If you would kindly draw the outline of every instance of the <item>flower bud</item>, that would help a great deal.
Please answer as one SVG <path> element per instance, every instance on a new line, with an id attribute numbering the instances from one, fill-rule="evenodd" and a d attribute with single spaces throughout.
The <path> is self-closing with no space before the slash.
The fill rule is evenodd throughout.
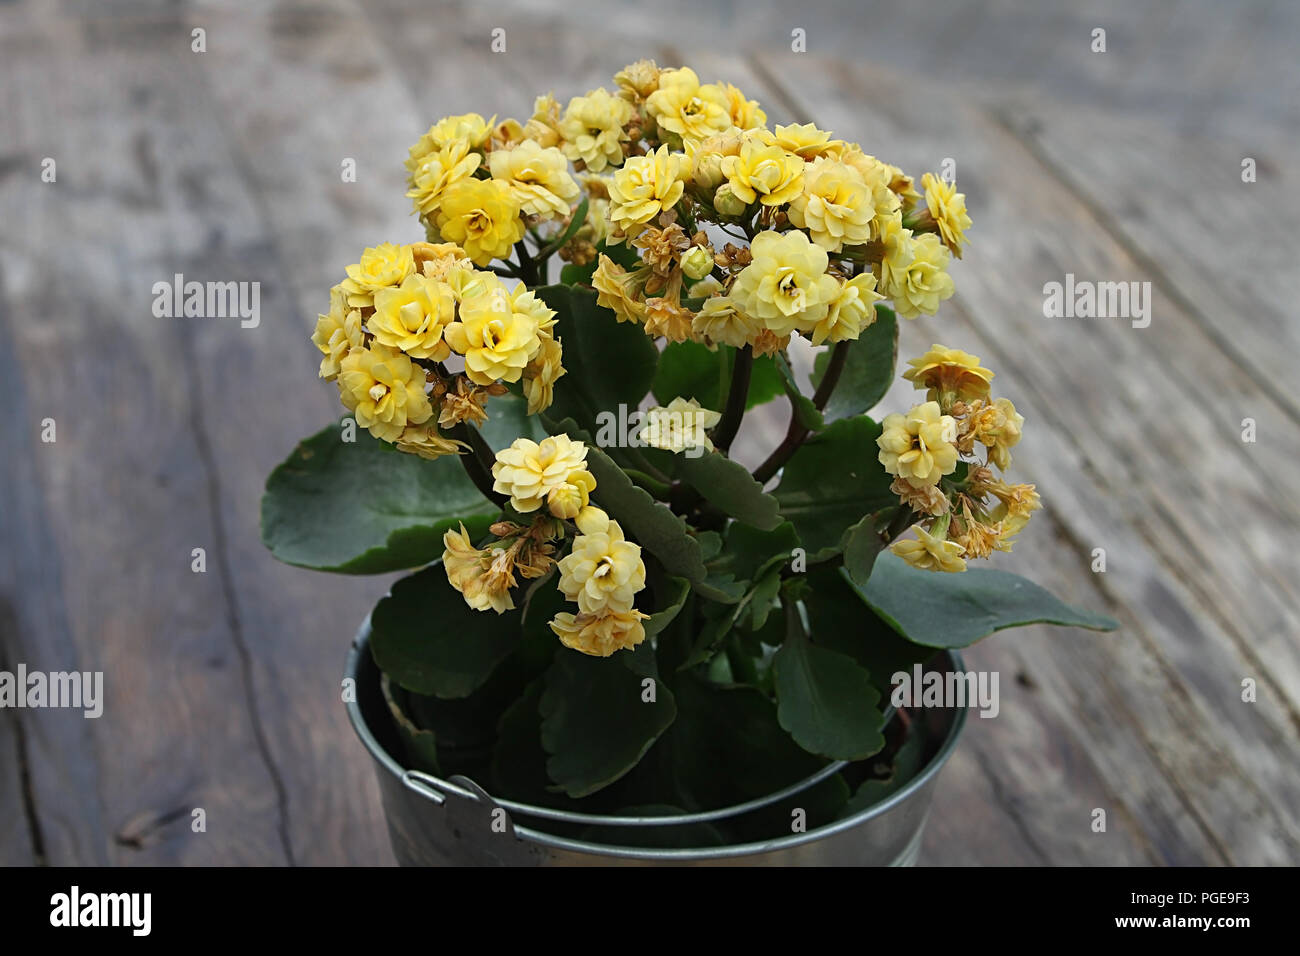
<path id="1" fill-rule="evenodd" d="M 684 273 L 690 280 L 700 280 L 710 273 L 713 267 L 713 257 L 705 246 L 693 246 L 682 256 L 681 265 Z"/>
<path id="2" fill-rule="evenodd" d="M 726 183 L 719 187 L 714 196 L 713 203 L 715 210 L 721 215 L 731 217 L 738 217 L 744 214 L 748 204 L 734 193 L 730 184 Z"/>
<path id="3" fill-rule="evenodd" d="M 553 516 L 563 519 L 574 519 L 589 500 L 585 489 L 575 484 L 565 483 L 554 488 L 548 493 L 547 500 L 548 509 Z"/>

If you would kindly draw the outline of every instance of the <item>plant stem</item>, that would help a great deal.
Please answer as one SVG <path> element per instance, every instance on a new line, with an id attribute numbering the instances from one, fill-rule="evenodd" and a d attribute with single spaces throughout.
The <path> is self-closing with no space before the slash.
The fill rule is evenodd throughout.
<path id="1" fill-rule="evenodd" d="M 753 473 L 753 477 L 761 484 L 766 484 L 806 440 L 809 433 L 801 424 L 792 403 L 792 413 L 787 432 L 781 443 Z M 820 411 L 824 410 L 844 370 L 851 341 L 846 340 L 836 344 L 832 350 L 825 374 L 813 397 L 813 404 Z"/>
<path id="2" fill-rule="evenodd" d="M 491 469 L 496 457 L 478 430 L 463 421 L 447 430 L 447 435 L 470 446 L 470 452 L 458 456 L 467 474 L 481 493 L 499 507 L 504 507 L 507 501 L 505 497 L 493 489 L 494 482 L 491 473 Z"/>
<path id="3" fill-rule="evenodd" d="M 519 260 L 517 271 L 518 276 L 525 286 L 532 288 L 540 284 L 536 261 L 531 256 L 524 241 L 520 240 L 515 246 L 516 253 Z"/>
<path id="4" fill-rule="evenodd" d="M 737 352 L 726 403 L 720 422 L 715 428 L 712 440 L 716 448 L 724 453 L 728 450 L 737 433 L 745 411 L 751 378 L 754 358 L 752 347 L 748 345 Z"/>
<path id="5" fill-rule="evenodd" d="M 824 410 L 844 370 L 852 340 L 845 340 L 837 343 L 832 350 L 823 379 L 814 393 L 813 402 L 819 411 Z"/>

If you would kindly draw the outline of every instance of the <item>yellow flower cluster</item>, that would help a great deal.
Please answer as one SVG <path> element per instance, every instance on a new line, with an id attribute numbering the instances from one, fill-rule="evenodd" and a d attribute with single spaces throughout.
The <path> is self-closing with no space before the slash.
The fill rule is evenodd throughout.
<path id="1" fill-rule="evenodd" d="M 523 514 L 535 512 L 545 504 L 550 513 L 557 518 L 573 519 L 588 505 L 590 493 L 596 488 L 595 479 L 585 467 L 586 445 L 563 434 L 545 438 L 540 444 L 525 438 L 516 439 L 510 447 L 498 452 L 492 470 L 494 490 L 509 497 L 512 508 Z"/>
<path id="2" fill-rule="evenodd" d="M 1006 472 L 1011 463 L 1010 449 L 1019 442 L 1024 419 L 1007 398 L 989 398 L 993 372 L 981 366 L 978 356 L 936 344 L 922 356 L 911 360 L 903 377 L 927 393 L 927 401 L 913 407 L 906 415 L 892 414 L 885 418 L 877 442 L 880 463 L 895 479 L 891 488 L 922 523 L 915 527 L 916 538 L 893 541 L 891 550 L 912 565 L 921 569 L 953 572 L 965 570 L 967 558 L 988 558 L 993 551 L 1010 551 L 1013 540 L 1042 503 L 1032 484 L 1008 484 L 994 476 L 993 468 Z M 985 461 L 976 460 L 977 445 L 985 447 Z"/>
<path id="3" fill-rule="evenodd" d="M 523 285 L 510 291 L 494 273 L 477 270 L 468 252 L 458 245 L 423 242 L 400 246 L 388 243 L 364 250 L 359 262 L 347 267 L 347 277 L 332 290 L 330 312 L 319 316 L 312 339 L 322 354 L 320 377 L 337 382 L 342 402 L 363 428 L 403 450 L 428 458 L 461 452 L 463 445 L 443 435 L 438 428 L 485 421 L 487 398 L 505 393 L 507 385 L 521 382 L 532 414 L 549 407 L 554 383 L 564 373 L 560 343 L 552 336 L 555 313 Z M 451 372 L 443 363 L 456 356 L 463 360 L 464 372 Z"/>
<path id="4" fill-rule="evenodd" d="M 637 322 L 653 337 L 753 349 L 758 355 L 780 352 L 796 334 L 817 345 L 855 340 L 875 319 L 875 303 L 886 300 L 905 318 L 934 313 L 955 290 L 947 269 L 952 255 L 960 257 L 971 223 L 963 196 L 951 182 L 926 173 L 918 192 L 910 175 L 811 124 L 769 125 L 761 107 L 730 83 L 704 82 L 691 68 L 661 69 L 652 61 L 640 61 L 617 73 L 612 91 L 602 86 L 561 105 L 549 96 L 538 99 L 534 115 L 525 126 L 509 120 L 496 126 L 474 114 L 442 120 L 411 149 L 411 197 L 432 231 L 462 243 L 477 264 L 508 256 L 523 226 L 547 219 L 563 223 L 578 195 L 587 194 L 588 219 L 568 234 L 560 255 L 570 262 L 599 264 L 591 280 L 601 303 L 624 322 Z M 601 252 L 624 242 L 635 248 L 640 262 L 628 266 Z M 490 181 L 509 189 L 456 187 L 456 183 Z M 745 244 L 715 247 L 726 233 Z M 558 164 L 558 156 L 573 164 L 576 178 Z"/>
<path id="5" fill-rule="evenodd" d="M 559 561 L 559 589 L 578 606 L 578 613 L 560 612 L 549 625 L 564 645 L 589 655 L 607 657 L 621 649 L 630 649 L 646 639 L 642 620 L 647 616 L 633 607 L 636 595 L 645 587 L 646 573 L 639 546 L 626 540 L 622 528 L 603 511 L 588 505 L 577 515 L 576 523 L 579 533 L 574 540 L 570 554 Z"/>
<path id="6" fill-rule="evenodd" d="M 525 126 L 512 119 L 498 124 L 475 113 L 441 119 L 411 148 L 407 161 L 408 195 L 432 240 L 457 243 L 477 266 L 486 267 L 495 259 L 505 260 L 530 229 L 567 220 L 582 191 L 569 169 L 569 155 L 559 147 L 556 113 L 542 97 L 536 114 Z"/>

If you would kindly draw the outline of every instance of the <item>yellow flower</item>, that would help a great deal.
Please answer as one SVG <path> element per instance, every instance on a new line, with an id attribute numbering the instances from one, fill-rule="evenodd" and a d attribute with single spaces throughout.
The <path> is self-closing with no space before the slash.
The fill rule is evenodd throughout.
<path id="1" fill-rule="evenodd" d="M 553 94 L 549 93 L 534 98 L 534 113 L 523 128 L 523 138 L 534 140 L 543 148 L 555 147 L 559 148 L 561 144 L 559 130 L 561 113 L 559 105 Z"/>
<path id="2" fill-rule="evenodd" d="M 1001 512 L 997 520 L 1007 517 L 1026 518 L 1033 512 L 1042 508 L 1041 500 L 1033 484 L 1022 483 L 1011 485 L 996 478 L 985 483 L 982 490 L 998 499 Z"/>
<path id="3" fill-rule="evenodd" d="M 880 460 L 886 471 L 916 486 L 936 484 L 943 475 L 951 474 L 955 470 L 958 458 L 957 449 L 953 443 L 957 436 L 956 421 L 950 416 L 942 415 L 938 402 L 927 402 L 914 407 L 905 415 L 895 413 L 887 416 L 882 423 L 882 433 L 877 439 Z"/>
<path id="4" fill-rule="evenodd" d="M 895 211 L 876 222 L 877 240 L 880 247 L 881 260 L 878 266 L 878 288 L 888 297 L 892 295 L 891 290 L 897 288 L 904 278 L 906 269 L 914 259 L 913 234 L 910 230 L 903 226 L 901 212 Z"/>
<path id="5" fill-rule="evenodd" d="M 828 258 L 826 251 L 815 244 L 802 232 L 792 231 L 783 234 L 767 231 L 755 236 L 750 247 L 752 260 L 737 277 L 729 294 L 739 309 L 758 320 L 778 337 L 797 331 L 812 331 L 826 316 L 830 305 L 840 290 L 840 281 L 826 273 Z"/>
<path id="6" fill-rule="evenodd" d="M 598 615 L 558 613 L 549 625 L 565 646 L 591 656 L 608 657 L 620 650 L 631 649 L 643 642 L 645 638 L 645 631 L 641 622 L 648 616 L 636 610 L 625 612 L 608 612 Z"/>
<path id="7" fill-rule="evenodd" d="M 927 388 L 927 400 L 937 401 L 947 409 L 956 400 L 967 402 L 987 397 L 994 372 L 980 366 L 980 358 L 966 352 L 936 344 L 921 357 L 909 360 L 910 369 L 901 376 L 912 383 L 915 389 Z"/>
<path id="8" fill-rule="evenodd" d="M 741 348 L 753 341 L 762 327 L 750 317 L 736 308 L 735 301 L 725 295 L 715 295 L 705 300 L 700 312 L 694 317 L 692 329 L 695 336 L 705 338 L 710 342 Z"/>
<path id="9" fill-rule="evenodd" d="M 426 423 L 422 425 L 408 425 L 394 443 L 398 450 L 431 460 L 447 455 L 458 455 L 469 449 L 467 444 L 443 436 L 434 424 Z"/>
<path id="10" fill-rule="evenodd" d="M 417 168 L 432 154 L 453 144 L 464 143 L 468 149 L 478 149 L 487 142 L 492 132 L 495 116 L 490 121 L 476 112 L 445 117 L 434 124 L 430 128 L 410 150 L 410 157 L 407 162 L 408 169 Z"/>
<path id="11" fill-rule="evenodd" d="M 719 85 L 726 99 L 731 125 L 742 130 L 758 129 L 765 127 L 767 116 L 756 100 L 748 100 L 744 93 L 732 84 L 724 83 Z"/>
<path id="12" fill-rule="evenodd" d="M 997 550 L 1005 552 L 1011 552 L 1015 538 L 1023 529 L 1029 523 L 1031 512 L 1013 513 L 1007 505 L 1001 503 L 989 512 L 989 519 L 1000 525 L 1000 533 L 993 546 Z"/>
<path id="13" fill-rule="evenodd" d="M 450 584 L 461 593 L 469 607 L 479 611 L 493 610 L 500 614 L 515 607 L 509 589 L 514 581 L 508 569 L 499 565 L 494 569 L 492 565 L 508 553 L 505 549 L 481 550 L 473 547 L 462 523 L 459 531 L 448 530 L 444 535 L 443 565 Z"/>
<path id="14" fill-rule="evenodd" d="M 863 152 L 859 146 L 853 144 L 834 151 L 835 158 L 854 169 L 871 192 L 872 204 L 875 210 L 875 238 L 879 238 L 880 227 L 885 219 L 901 211 L 901 201 L 899 195 L 891 188 L 897 169 Z"/>
<path id="15" fill-rule="evenodd" d="M 697 74 L 689 68 L 663 70 L 658 77 L 658 87 L 646 100 L 646 109 L 655 120 L 661 131 L 674 134 L 684 142 L 701 140 L 713 134 L 723 132 L 733 125 L 727 94 L 716 84 L 700 84 Z"/>
<path id="16" fill-rule="evenodd" d="M 932 535 L 919 526 L 915 526 L 916 539 L 902 539 L 891 544 L 890 550 L 914 567 L 924 570 L 948 572 L 961 572 L 966 570 L 966 564 L 962 557 L 963 549 L 960 544 L 946 539 L 946 528 L 942 534 Z"/>
<path id="17" fill-rule="evenodd" d="M 845 144 L 841 141 L 830 139 L 830 133 L 819 129 L 813 123 L 803 124 L 777 125 L 772 133 L 765 133 L 764 137 L 770 144 L 778 146 L 807 160 L 811 160 L 819 156 L 830 155 L 840 150 Z"/>
<path id="18" fill-rule="evenodd" d="M 946 270 L 950 256 L 935 234 L 927 233 L 911 238 L 912 259 L 895 276 L 894 284 L 884 290 L 894 303 L 897 313 L 905 318 L 914 318 L 922 313 L 935 314 L 940 303 L 953 295 L 954 285 Z"/>
<path id="19" fill-rule="evenodd" d="M 733 194 L 747 205 L 759 202 L 768 207 L 788 203 L 800 195 L 804 184 L 804 160 L 798 156 L 776 145 L 765 145 L 759 137 L 749 136 L 742 144 L 738 155 L 723 158 L 721 167 Z"/>
<path id="20" fill-rule="evenodd" d="M 627 101 L 600 88 L 570 100 L 558 129 L 562 138 L 561 149 L 570 161 L 583 163 L 591 172 L 599 172 L 607 167 L 620 165 L 624 158 L 622 143 L 628 137 L 624 128 L 632 116 L 632 105 Z"/>
<path id="21" fill-rule="evenodd" d="M 545 438 L 540 444 L 526 438 L 517 439 L 511 446 L 497 453 L 492 471 L 495 491 L 509 496 L 513 507 L 522 514 L 538 510 L 555 491 L 558 500 L 564 500 L 570 493 L 565 486 L 573 486 L 586 496 L 595 489 L 595 479 L 585 467 L 586 445 L 562 434 Z"/>
<path id="22" fill-rule="evenodd" d="M 522 377 L 525 395 L 528 403 L 527 410 L 528 415 L 535 415 L 548 408 L 552 404 L 554 383 L 567 372 L 562 365 L 562 349 L 560 343 L 549 337 L 543 337 L 539 351 L 525 368 Z"/>
<path id="23" fill-rule="evenodd" d="M 602 253 L 592 279 L 592 286 L 598 292 L 597 304 L 613 311 L 619 322 L 645 322 L 645 303 L 638 298 L 644 288 L 649 269 L 640 269 L 629 273 Z"/>
<path id="24" fill-rule="evenodd" d="M 366 325 L 379 344 L 402 351 L 414 358 L 441 361 L 450 356 L 450 349 L 442 339 L 443 330 L 455 317 L 456 301 L 451 287 L 444 282 L 414 273 L 405 279 L 399 287 L 382 289 L 375 293 L 375 311 Z"/>
<path id="25" fill-rule="evenodd" d="M 857 339 L 861 332 L 876 320 L 875 302 L 883 297 L 875 290 L 876 282 L 874 274 L 868 272 L 854 277 L 842 283 L 825 316 L 813 329 L 810 338 L 814 346 L 821 344 L 828 339 L 833 342 Z"/>
<path id="26" fill-rule="evenodd" d="M 1003 397 L 990 403 L 981 399 L 974 402 L 965 422 L 963 438 L 968 442 L 978 441 L 988 449 L 988 461 L 1004 472 L 1009 468 L 1011 461 L 1010 449 L 1020 442 L 1024 418 L 1015 409 L 1011 401 Z"/>
<path id="27" fill-rule="evenodd" d="M 410 245 L 416 263 L 417 271 L 430 278 L 447 281 L 455 270 L 471 270 L 473 265 L 465 251 L 455 243 L 441 243 L 417 242 Z"/>
<path id="28" fill-rule="evenodd" d="M 339 374 L 341 361 L 353 349 L 362 347 L 364 343 L 364 333 L 360 311 L 348 307 L 345 294 L 339 285 L 331 291 L 331 307 L 328 314 L 320 314 L 311 340 L 324 355 L 319 368 L 319 377 L 333 381 Z"/>
<path id="29" fill-rule="evenodd" d="M 399 285 L 407 277 L 415 272 L 415 264 L 410 246 L 383 243 L 364 251 L 359 262 L 346 267 L 347 277 L 340 285 L 351 307 L 362 309 L 372 306 L 374 293 L 378 290 Z"/>
<path id="30" fill-rule="evenodd" d="M 430 153 L 411 169 L 408 181 L 409 189 L 406 195 L 413 200 L 413 205 L 417 214 L 429 218 L 435 214 L 447 190 L 455 184 L 468 180 L 479 167 L 482 158 L 479 153 L 471 152 L 468 142 L 458 140 Z"/>
<path id="31" fill-rule="evenodd" d="M 645 301 L 645 333 L 653 338 L 663 337 L 669 342 L 682 342 L 691 338 L 694 314 L 678 302 L 664 297 L 651 297 Z"/>
<path id="32" fill-rule="evenodd" d="M 426 373 L 406 355 L 380 345 L 369 348 L 353 349 L 342 361 L 338 381 L 342 402 L 355 416 L 358 424 L 368 429 L 375 437 L 391 442 L 400 437 L 408 424 L 422 424 L 432 416 L 433 410 L 425 391 Z"/>
<path id="33" fill-rule="evenodd" d="M 948 183 L 930 173 L 926 173 L 921 177 L 927 209 L 938 229 L 943 242 L 957 258 L 961 258 L 966 229 L 970 228 L 972 224 L 966 208 L 965 195 L 956 191 L 955 183 Z"/>
<path id="34" fill-rule="evenodd" d="M 525 227 L 520 215 L 520 207 L 510 186 L 497 180 L 466 179 L 452 185 L 446 190 L 436 214 L 435 225 L 442 239 L 460 245 L 477 266 L 485 266 L 495 258 L 506 258 L 515 243 L 523 239 Z"/>
<path id="35" fill-rule="evenodd" d="M 738 156 L 742 144 L 746 138 L 738 128 L 732 128 L 726 132 L 686 145 L 686 152 L 690 168 L 691 184 L 705 199 L 726 180 L 721 166 L 727 156 Z"/>
<path id="36" fill-rule="evenodd" d="M 507 183 L 513 191 L 515 199 L 524 214 L 545 219 L 569 216 L 571 202 L 576 199 L 580 191 L 577 183 L 568 172 L 568 164 L 563 153 L 557 148 L 544 149 L 535 142 L 526 140 L 510 150 L 494 150 L 489 156 L 489 165 L 493 179 Z"/>
<path id="37" fill-rule="evenodd" d="M 620 95 L 626 99 L 637 101 L 643 100 L 657 90 L 661 71 L 653 59 L 643 59 L 625 67 L 614 75 L 614 82 L 619 87 Z"/>
<path id="38" fill-rule="evenodd" d="M 644 225 L 664 211 L 672 208 L 682 197 L 684 190 L 683 154 L 670 153 L 665 145 L 647 155 L 629 158 L 622 169 L 615 174 L 609 186 L 610 198 L 609 216 L 621 235 L 633 236 L 640 232 Z"/>
<path id="39" fill-rule="evenodd" d="M 548 324 L 554 314 L 523 287 L 512 296 L 498 281 L 472 297 L 462 294 L 459 320 L 447 326 L 443 334 L 450 347 L 465 358 L 465 374 L 476 384 L 486 386 L 498 381 L 519 382 L 524 369 L 540 349 L 544 315 Z"/>
<path id="40" fill-rule="evenodd" d="M 721 419 L 721 413 L 702 408 L 697 400 L 677 396 L 666 406 L 655 406 L 645 413 L 645 423 L 640 432 L 640 439 L 649 446 L 677 453 L 698 449 L 712 451 L 714 447 L 705 430 L 716 426 Z"/>
<path id="41" fill-rule="evenodd" d="M 818 158 L 804 170 L 803 191 L 790 202 L 789 217 L 796 226 L 807 229 L 812 239 L 829 252 L 839 252 L 846 246 L 862 245 L 872 239 L 875 210 L 869 189 L 852 167 L 833 159 Z"/>
<path id="42" fill-rule="evenodd" d="M 620 525 L 599 508 L 587 506 L 578 515 L 576 521 L 580 533 L 573 542 L 571 553 L 559 561 L 559 589 L 586 614 L 599 614 L 611 611 L 626 614 L 632 610 L 635 595 L 645 587 L 646 570 L 640 555 L 640 546 L 626 540 Z"/>

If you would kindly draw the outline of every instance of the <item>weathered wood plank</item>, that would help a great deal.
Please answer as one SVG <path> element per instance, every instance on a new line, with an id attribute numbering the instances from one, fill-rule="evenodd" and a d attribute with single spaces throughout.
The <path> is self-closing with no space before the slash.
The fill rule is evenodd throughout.
<path id="1" fill-rule="evenodd" d="M 171 251 L 193 246 L 196 229 L 165 202 L 164 183 L 204 180 L 203 153 L 220 134 L 192 88 L 175 84 L 167 63 L 112 43 L 91 42 L 76 23 L 55 19 L 5 36 L 1 58 L 6 149 L 14 170 L 0 185 L 4 230 L 6 352 L 25 384 L 24 419 L 14 426 L 29 448 L 4 457 L 5 486 L 18 488 L 14 544 L 22 594 L 6 596 L 21 609 L 10 652 L 34 668 L 104 671 L 105 710 L 97 721 L 64 710 L 23 713 L 33 798 L 50 863 L 250 863 L 280 859 L 280 816 L 267 767 L 258 751 L 218 568 L 208 493 L 213 476 L 202 460 L 194 433 L 195 415 L 179 327 L 151 315 L 152 283 L 171 276 Z M 57 422 L 57 442 L 38 445 L 34 436 L 45 416 Z M 38 175 L 43 156 L 57 159 L 58 181 L 43 184 Z M 208 574 L 191 572 L 191 548 L 207 548 Z M 208 833 L 191 833 L 190 812 L 199 806 L 207 812 Z M 136 47 L 157 44 L 166 32 L 136 34 Z"/>
<path id="2" fill-rule="evenodd" d="M 1202 570 L 1193 587 L 1214 589 L 1210 575 L 1273 577 L 1228 528 L 1227 514 L 1248 525 L 1290 520 L 1275 509 L 1252 509 L 1265 495 L 1201 405 L 1176 381 L 1152 374 L 1161 357 L 1196 356 L 1197 348 L 1186 329 L 1171 342 L 1126 327 L 1092 324 L 1085 333 L 1062 322 L 1024 318 L 1040 312 L 1040 274 L 1062 276 L 1067 265 L 1105 277 L 1131 276 L 1136 270 L 1069 192 L 1049 177 L 1005 131 L 940 92 L 909 86 L 906 94 L 890 76 L 854 67 L 837 72 L 797 55 L 774 66 L 784 86 L 825 124 L 906 166 L 928 168 L 945 156 L 958 156 L 958 178 L 970 190 L 977 219 L 974 248 L 985 262 L 1028 263 L 1031 269 L 975 270 L 973 254 L 958 270 L 959 297 L 944 308 L 972 324 L 961 336 L 999 368 L 1001 392 L 1019 398 L 1047 426 L 1031 432 L 1017 460 L 1040 485 L 1083 557 L 1097 544 L 1112 553 L 1105 590 L 1123 601 L 1170 686 L 1166 694 L 1153 698 L 1136 686 L 1126 690 L 1136 727 L 1187 788 L 1207 788 L 1194 801 L 1237 860 L 1285 860 L 1295 855 L 1295 831 L 1283 807 L 1294 800 L 1295 776 L 1279 766 L 1277 754 L 1296 750 L 1290 703 L 1283 692 L 1254 707 L 1230 706 L 1241 678 L 1262 672 L 1241 654 L 1241 643 L 1219 626 L 1219 616 L 1162 571 L 1163 554 L 1150 552 L 1153 534 L 1182 539 L 1188 503 L 1197 502 L 1196 521 L 1221 528 L 1213 571 Z M 1253 604 L 1237 599 L 1233 612 L 1268 628 L 1292 613 L 1281 601 L 1243 580 Z M 952 339 L 943 319 L 911 325 L 915 350 L 932 340 L 927 331 Z M 1289 674 L 1296 648 L 1283 639 L 1267 666 Z M 843 89 L 870 90 L 872 106 L 862 111 L 834 94 Z M 1193 745 L 1183 723 L 1170 723 L 1169 713 L 1191 706 L 1190 722 L 1205 738 Z M 1215 456 L 1201 454 L 1177 432 L 1215 442 Z M 1201 369 L 1203 382 L 1234 373 L 1211 364 Z M 1138 778 L 1117 765 L 1111 769 L 1126 787 Z M 1103 639 L 1088 646 L 1131 649 L 1132 645 Z M 1224 811 L 1225 798 L 1244 802 L 1236 811 Z M 1238 778 L 1229 786 L 1219 782 L 1224 771 Z M 1174 311 L 1157 293 L 1156 309 Z M 1073 640 L 1064 646 L 1071 655 L 1083 645 Z M 1200 346 L 1203 366 L 1212 352 Z M 1010 192 L 994 184 L 1015 183 Z"/>

